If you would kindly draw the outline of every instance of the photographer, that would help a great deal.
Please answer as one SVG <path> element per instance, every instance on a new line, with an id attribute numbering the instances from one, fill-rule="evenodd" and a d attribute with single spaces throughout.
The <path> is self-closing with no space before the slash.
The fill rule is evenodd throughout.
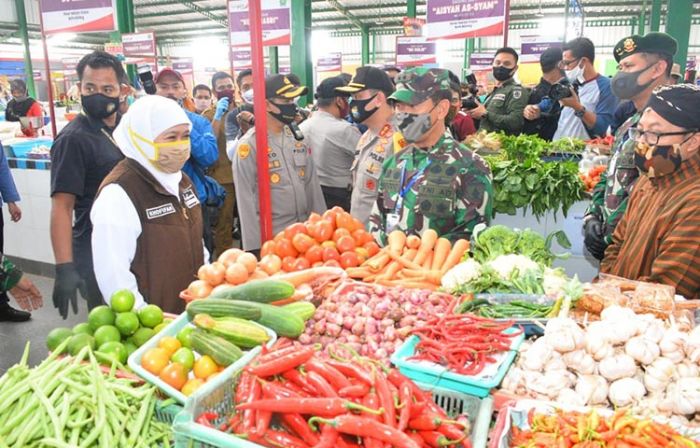
<path id="1" fill-rule="evenodd" d="M 565 78 L 562 70 L 559 66 L 562 60 L 562 50 L 558 48 L 549 48 L 543 52 L 540 58 L 540 63 L 543 74 L 539 84 L 531 91 L 528 105 L 524 110 L 523 114 L 526 121 L 523 128 L 523 134 L 537 135 L 544 140 L 551 141 L 556 131 L 561 111 L 560 101 L 562 90 L 566 89 L 564 93 L 568 95 L 569 91 L 566 83 L 561 82 Z"/>
<path id="2" fill-rule="evenodd" d="M 518 135 L 522 129 L 524 121 L 523 111 L 528 102 L 529 92 L 519 84 L 515 82 L 513 78 L 518 68 L 518 55 L 516 51 L 508 46 L 498 50 L 493 61 L 493 75 L 497 82 L 495 89 L 488 96 L 484 104 L 480 104 L 468 112 L 472 118 L 480 121 L 479 129 L 489 132 L 503 131 L 510 135 Z"/>
<path id="3" fill-rule="evenodd" d="M 563 59 L 559 67 L 565 71 L 568 81 L 574 86 L 570 88 L 571 95 L 559 101 L 563 108 L 553 140 L 569 137 L 587 140 L 592 138 L 605 136 L 612 119 L 618 100 L 612 93 L 610 79 L 599 74 L 594 67 L 595 53 L 595 47 L 590 39 L 581 37 L 572 40 L 565 44 L 563 50 Z"/>

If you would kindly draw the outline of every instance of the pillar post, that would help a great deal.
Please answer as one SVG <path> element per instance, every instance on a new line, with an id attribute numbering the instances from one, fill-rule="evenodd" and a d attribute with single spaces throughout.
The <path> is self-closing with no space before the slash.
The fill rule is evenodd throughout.
<path id="1" fill-rule="evenodd" d="M 24 48 L 23 54 L 24 56 L 24 68 L 27 88 L 29 96 L 36 98 L 36 90 L 33 73 L 33 68 L 31 58 L 27 24 L 24 0 L 15 0 L 16 9 L 19 28 L 20 39 L 22 40 Z"/>
<path id="2" fill-rule="evenodd" d="M 652 0 L 651 10 L 650 25 L 650 31 L 659 31 L 660 27 L 661 12 L 662 0 Z"/>
<path id="3" fill-rule="evenodd" d="M 407 3 L 407 17 L 411 18 L 415 18 L 417 14 L 417 1 L 415 0 L 408 0 Z"/>
<path id="4" fill-rule="evenodd" d="M 267 48 L 269 52 L 268 56 L 270 64 L 270 71 L 272 74 L 279 73 L 279 65 L 278 46 L 271 46 Z"/>
<path id="5" fill-rule="evenodd" d="M 673 61 L 679 64 L 683 73 L 687 60 L 690 32 L 693 10 L 693 0 L 673 0 L 668 3 L 668 13 L 665 31 L 677 40 L 678 44 L 678 49 Z"/>
<path id="6" fill-rule="evenodd" d="M 313 88 L 313 76 L 311 56 L 311 0 L 291 0 L 292 18 L 292 40 L 290 48 L 291 71 L 300 78 L 302 84 L 308 87 L 309 92 L 306 96 L 301 98 L 300 103 L 302 106 L 312 102 Z"/>
<path id="7" fill-rule="evenodd" d="M 361 31 L 361 65 L 367 65 L 369 62 L 369 31 L 367 25 L 363 25 Z"/>

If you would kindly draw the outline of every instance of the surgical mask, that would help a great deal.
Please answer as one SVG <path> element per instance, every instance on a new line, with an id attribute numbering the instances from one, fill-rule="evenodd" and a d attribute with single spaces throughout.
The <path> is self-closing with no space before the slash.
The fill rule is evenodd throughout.
<path id="1" fill-rule="evenodd" d="M 217 99 L 221 100 L 223 98 L 228 98 L 230 103 L 231 102 L 232 102 L 234 94 L 234 91 L 231 89 L 227 89 L 225 90 L 216 92 Z"/>
<path id="2" fill-rule="evenodd" d="M 370 98 L 362 100 L 351 99 L 350 104 L 350 112 L 352 118 L 355 123 L 363 123 L 373 115 L 379 108 L 375 108 L 371 110 L 366 109 L 367 104 L 371 102 L 376 96 L 376 94 Z"/>
<path id="3" fill-rule="evenodd" d="M 207 109 L 211 104 L 211 100 L 209 99 L 195 99 L 195 106 L 198 111 L 203 111 Z"/>
<path id="4" fill-rule="evenodd" d="M 270 112 L 270 114 L 281 122 L 285 124 L 289 124 L 295 121 L 296 116 L 298 108 L 296 104 L 293 103 L 289 104 L 280 104 L 272 102 L 280 111 L 279 113 Z"/>
<path id="5" fill-rule="evenodd" d="M 156 169 L 167 174 L 173 174 L 180 171 L 189 158 L 191 149 L 191 143 L 189 138 L 173 142 L 159 143 L 154 142 L 138 134 L 130 129 L 129 131 L 133 145 Z M 139 143 L 139 141 L 153 147 L 152 151 L 145 151 Z"/>
<path id="6" fill-rule="evenodd" d="M 248 104 L 253 104 L 254 98 L 253 89 L 249 89 L 242 93 L 241 98 L 242 96 L 243 101 L 247 103 Z"/>
<path id="7" fill-rule="evenodd" d="M 658 146 L 660 145 L 652 146 L 642 142 L 637 142 L 635 147 L 634 160 L 636 166 L 650 178 L 657 178 L 671 174 L 679 168 L 682 161 L 680 150 L 681 144 Z"/>
<path id="8" fill-rule="evenodd" d="M 654 81 L 653 79 L 643 85 L 638 85 L 638 80 L 641 74 L 654 65 L 652 64 L 641 70 L 634 72 L 626 72 L 620 71 L 613 76 L 611 83 L 612 93 L 620 99 L 632 99 L 649 87 Z"/>
<path id="9" fill-rule="evenodd" d="M 492 67 L 492 72 L 495 79 L 502 82 L 507 80 L 511 78 L 513 69 L 502 66 Z"/>
<path id="10" fill-rule="evenodd" d="M 570 83 L 575 83 L 577 82 L 582 85 L 585 81 L 584 74 L 584 68 L 579 65 L 577 65 L 574 69 L 570 70 L 565 70 L 566 76 Z M 579 63 L 580 65 L 580 60 Z"/>
<path id="11" fill-rule="evenodd" d="M 421 114 L 413 114 L 405 112 L 397 112 L 394 114 L 393 121 L 394 126 L 400 131 L 404 139 L 408 143 L 414 143 L 418 141 L 427 133 L 431 130 L 434 124 L 431 117 L 431 113 L 434 108 L 429 112 Z"/>
<path id="12" fill-rule="evenodd" d="M 87 96 L 81 96 L 81 104 L 84 111 L 87 115 L 96 119 L 104 119 L 114 114 L 118 110 L 120 102 L 118 97 L 109 97 L 101 93 L 97 93 Z"/>

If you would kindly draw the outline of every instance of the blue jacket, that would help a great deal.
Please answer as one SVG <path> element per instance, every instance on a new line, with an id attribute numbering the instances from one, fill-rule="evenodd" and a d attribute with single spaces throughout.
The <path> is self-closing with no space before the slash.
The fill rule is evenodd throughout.
<path id="1" fill-rule="evenodd" d="M 218 160 L 218 149 L 216 140 L 210 123 L 206 118 L 186 110 L 185 111 L 192 124 L 192 128 L 190 133 L 191 149 L 191 155 L 189 160 L 185 164 L 182 171 L 190 177 L 197 191 L 200 202 L 206 203 L 206 193 L 205 182 L 203 176 L 204 170 L 213 164 Z M 194 164 L 196 164 L 200 169 L 196 170 Z"/>
<path id="2" fill-rule="evenodd" d="M 0 207 L 3 202 L 16 202 L 20 201 L 20 197 L 15 185 L 2 144 L 0 144 Z"/>

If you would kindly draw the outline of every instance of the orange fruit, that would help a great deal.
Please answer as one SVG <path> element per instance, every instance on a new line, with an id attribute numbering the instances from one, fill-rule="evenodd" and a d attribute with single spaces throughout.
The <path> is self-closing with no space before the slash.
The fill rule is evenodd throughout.
<path id="1" fill-rule="evenodd" d="M 341 236 L 336 242 L 338 251 L 342 254 L 346 252 L 353 251 L 353 253 L 356 246 L 355 240 L 350 236 Z"/>
<path id="2" fill-rule="evenodd" d="M 186 383 L 188 377 L 186 368 L 182 364 L 174 362 L 164 368 L 159 374 L 159 378 L 167 384 L 180 391 Z"/>
<path id="3" fill-rule="evenodd" d="M 185 396 L 189 396 L 202 386 L 205 382 L 201 379 L 197 378 L 193 378 L 188 380 L 182 388 L 181 391 Z"/>
<path id="4" fill-rule="evenodd" d="M 194 365 L 193 372 L 196 378 L 205 379 L 209 377 L 213 373 L 218 372 L 218 366 L 214 360 L 208 355 L 205 355 L 195 361 Z"/>
<path id="5" fill-rule="evenodd" d="M 164 349 L 171 356 L 179 349 L 181 348 L 181 343 L 177 338 L 169 336 L 164 336 L 158 343 L 158 347 Z"/>
<path id="6" fill-rule="evenodd" d="M 350 267 L 357 267 L 359 264 L 359 258 L 357 254 L 353 251 L 348 251 L 340 254 L 340 263 L 343 268 L 346 269 Z"/>
<path id="7" fill-rule="evenodd" d="M 149 372 L 155 375 L 159 375 L 162 370 L 168 365 L 171 354 L 163 348 L 152 348 L 145 352 L 141 360 L 142 367 Z"/>

